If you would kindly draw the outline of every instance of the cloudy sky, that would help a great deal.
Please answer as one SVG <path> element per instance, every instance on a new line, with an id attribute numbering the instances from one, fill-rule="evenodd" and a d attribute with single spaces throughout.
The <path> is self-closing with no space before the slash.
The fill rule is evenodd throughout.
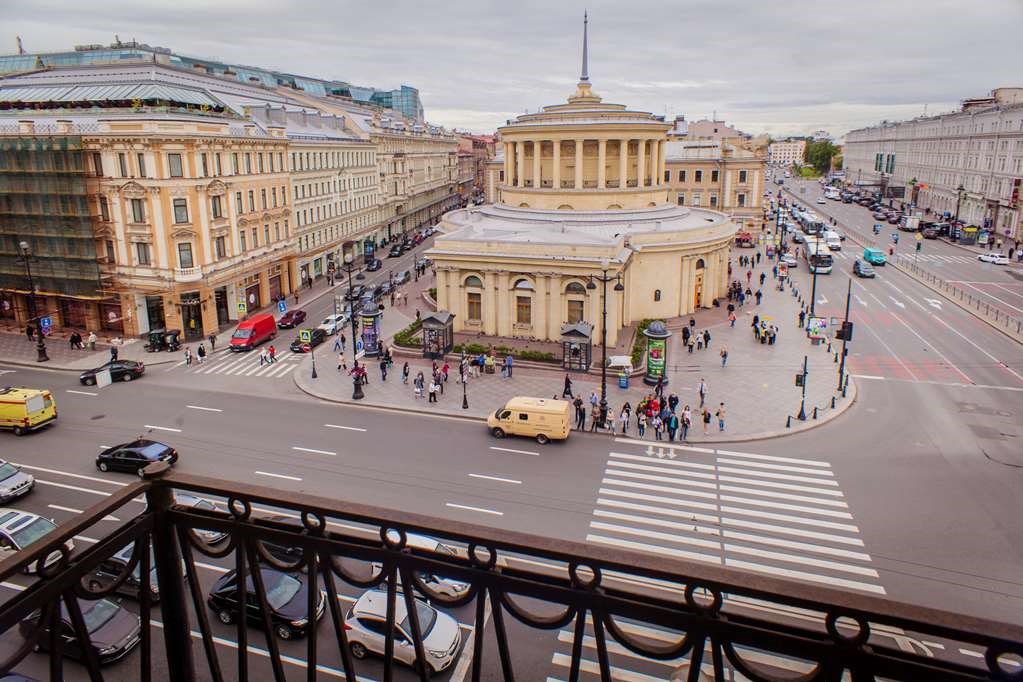
<path id="1" fill-rule="evenodd" d="M 850 3 L 815 0 L 631 0 L 627 2 L 556 0 L 446 0 L 442 2 L 339 0 L 3 0 L 2 53 L 14 53 L 15 36 L 21 35 L 27 51 L 65 50 L 84 43 L 111 43 L 115 37 L 169 47 L 180 53 L 387 88 L 404 83 L 419 87 L 430 122 L 481 132 L 491 131 L 511 116 L 562 100 L 573 91 L 579 72 L 582 11 L 590 11 L 590 75 L 595 91 L 607 100 L 670 116 L 683 113 L 690 121 L 713 115 L 751 133 L 800 134 L 823 128 L 836 135 L 870 123 L 950 110 L 964 97 L 977 96 L 1003 85 L 1023 86 L 1019 45 L 1023 18 L 1023 0 L 859 0 Z"/>

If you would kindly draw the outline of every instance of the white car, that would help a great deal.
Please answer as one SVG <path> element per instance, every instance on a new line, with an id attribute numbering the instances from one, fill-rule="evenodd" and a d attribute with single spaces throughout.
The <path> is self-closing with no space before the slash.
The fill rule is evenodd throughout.
<path id="1" fill-rule="evenodd" d="M 817 204 L 825 204 L 827 203 L 825 198 L 823 197 L 819 197 L 815 200 Z"/>
<path id="2" fill-rule="evenodd" d="M 798 261 L 794 255 L 790 254 L 784 254 L 782 257 L 781 262 L 786 265 L 789 269 L 798 267 Z"/>
<path id="3" fill-rule="evenodd" d="M 56 529 L 56 525 L 54 521 L 30 512 L 9 508 L 0 508 L 0 559 L 5 559 L 42 538 Z M 60 552 L 55 550 L 44 561 L 45 566 L 49 567 L 60 560 Z M 34 562 L 25 568 L 26 573 L 33 573 L 38 571 L 38 562 Z M 69 539 L 64 546 L 69 554 L 74 548 L 73 541 Z"/>
<path id="4" fill-rule="evenodd" d="M 1008 265 L 1010 262 L 1006 255 L 999 253 L 978 254 L 978 260 L 984 262 L 1003 265 Z"/>
<path id="5" fill-rule="evenodd" d="M 417 573 L 417 578 L 423 582 L 428 588 L 439 594 L 452 598 L 459 598 L 467 594 L 470 588 L 469 583 L 428 573 L 423 571 Z M 406 543 L 408 547 L 418 550 L 422 550 L 442 555 L 454 556 L 465 555 L 457 550 L 431 537 L 423 535 L 408 533 L 406 537 Z M 382 569 L 382 564 L 376 562 L 372 563 L 374 574 Z"/>
<path id="6" fill-rule="evenodd" d="M 334 335 L 348 323 L 348 317 L 344 314 L 331 314 L 326 317 L 318 327 L 318 328 L 323 330 L 329 335 Z"/>
<path id="7" fill-rule="evenodd" d="M 353 656 L 358 659 L 364 659 L 370 652 L 382 656 L 385 651 L 385 642 L 387 606 L 387 592 L 382 590 L 369 590 L 360 597 L 346 617 L 345 624 L 350 649 Z M 424 601 L 415 598 L 416 609 L 422 636 L 422 644 L 426 654 L 426 662 L 433 673 L 441 672 L 450 666 L 456 657 L 461 641 L 461 633 L 458 623 L 449 615 L 439 611 Z M 395 599 L 394 658 L 407 665 L 413 665 L 416 655 L 411 626 L 403 596 L 399 593 Z"/>

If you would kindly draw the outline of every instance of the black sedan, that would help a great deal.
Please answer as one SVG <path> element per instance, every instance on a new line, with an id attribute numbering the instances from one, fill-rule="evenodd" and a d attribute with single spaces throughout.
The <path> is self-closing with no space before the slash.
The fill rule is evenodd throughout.
<path id="1" fill-rule="evenodd" d="M 79 378 L 81 384 L 86 385 L 95 385 L 97 382 L 97 375 L 105 371 L 109 370 L 112 381 L 130 381 L 134 379 L 139 378 L 144 374 L 144 364 L 133 360 L 114 360 L 94 369 L 83 371 Z"/>
<path id="2" fill-rule="evenodd" d="M 131 560 L 134 549 L 133 541 L 110 557 L 99 564 L 87 578 L 83 579 L 91 591 L 96 592 L 109 586 L 123 573 Z M 141 557 L 135 565 L 132 572 L 120 585 L 116 591 L 121 594 L 137 599 L 142 585 L 141 574 Z M 159 600 L 159 591 L 154 556 L 150 545 L 150 566 L 149 587 L 151 598 L 154 602 Z"/>
<path id="3" fill-rule="evenodd" d="M 101 452 L 96 460 L 97 468 L 102 471 L 122 471 L 141 474 L 143 468 L 156 461 L 165 461 L 172 465 L 177 461 L 178 453 L 174 448 L 159 442 L 141 438 L 136 440 L 109 448 Z"/>
<path id="4" fill-rule="evenodd" d="M 78 640 L 66 605 L 62 601 L 60 625 L 61 651 L 64 655 L 81 661 L 86 658 L 86 646 L 91 646 L 102 664 L 111 663 L 125 656 L 141 641 L 141 626 L 139 617 L 112 601 L 104 598 L 93 602 L 80 598 L 78 602 L 89 638 L 84 644 Z M 21 634 L 26 637 L 32 634 L 39 627 L 40 611 L 35 611 L 20 623 Z M 50 625 L 46 623 L 37 644 L 41 650 L 48 651 L 50 643 Z"/>
<path id="5" fill-rule="evenodd" d="M 368 263 L 365 269 L 370 272 L 376 271 L 381 269 L 382 265 L 382 261 L 379 259 L 375 259 Z"/>
<path id="6" fill-rule="evenodd" d="M 344 297 L 345 301 L 356 301 L 361 299 L 366 290 L 365 285 L 359 284 L 355 284 L 351 289 L 345 292 Z"/>
<path id="7" fill-rule="evenodd" d="M 326 340 L 327 334 L 325 330 L 320 328 L 314 328 L 307 330 L 301 330 L 309 332 L 310 341 L 303 341 L 301 333 L 290 345 L 290 351 L 297 353 L 306 353 L 311 352 L 314 348 L 322 343 Z"/>
<path id="8" fill-rule="evenodd" d="M 280 638 L 286 640 L 305 635 L 311 630 L 307 611 L 308 577 L 300 573 L 289 574 L 264 565 L 260 570 L 266 601 L 269 608 L 269 619 L 275 634 Z M 223 624 L 233 624 L 239 615 L 237 572 L 232 570 L 219 578 L 210 590 L 207 602 Z M 259 627 L 263 625 L 260 603 L 251 575 L 246 576 L 246 605 L 245 614 L 249 624 Z M 323 616 L 327 595 L 321 590 L 315 615 L 317 621 Z"/>
<path id="9" fill-rule="evenodd" d="M 402 255 L 404 251 L 402 245 L 398 244 L 394 244 L 389 251 L 389 257 L 398 257 Z"/>

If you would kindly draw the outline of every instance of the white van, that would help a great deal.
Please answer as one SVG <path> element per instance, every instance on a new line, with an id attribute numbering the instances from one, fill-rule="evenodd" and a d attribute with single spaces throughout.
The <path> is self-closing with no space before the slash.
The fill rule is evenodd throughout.
<path id="1" fill-rule="evenodd" d="M 834 231 L 827 231 L 824 236 L 825 242 L 829 250 L 834 251 L 842 250 L 841 240 L 839 234 Z"/>

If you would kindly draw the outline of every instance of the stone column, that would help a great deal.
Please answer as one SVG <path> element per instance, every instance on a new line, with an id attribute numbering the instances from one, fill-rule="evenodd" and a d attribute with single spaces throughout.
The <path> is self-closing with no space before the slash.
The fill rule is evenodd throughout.
<path id="1" fill-rule="evenodd" d="M 497 288 L 496 297 L 497 301 L 496 318 L 496 334 L 500 336 L 510 336 L 514 313 L 514 301 L 511 297 L 509 290 L 509 272 L 501 272 L 497 274 Z"/>
<path id="2" fill-rule="evenodd" d="M 532 312 L 533 334 L 536 338 L 545 339 L 547 335 L 547 328 L 548 308 L 550 304 L 550 299 L 548 286 L 549 282 L 549 277 L 537 275 L 535 279 L 536 285 L 533 302 L 534 308 Z"/>
<path id="3" fill-rule="evenodd" d="M 150 212 L 146 216 L 152 221 L 153 229 L 153 240 L 151 244 L 151 267 L 158 268 L 172 267 L 168 258 L 166 234 L 164 223 L 164 209 L 160 187 L 154 187 L 147 190 L 150 199 L 147 203 L 146 210 Z M 131 209 L 126 206 L 126 211 Z M 122 204 L 127 203 L 122 200 Z"/>
<path id="4" fill-rule="evenodd" d="M 691 311 L 691 307 L 693 298 L 692 258 L 685 255 L 682 259 L 680 281 L 680 302 L 678 314 L 680 316 L 687 314 Z"/>
<path id="5" fill-rule="evenodd" d="M 659 176 L 663 180 L 666 168 L 666 161 L 665 157 L 666 153 L 666 142 L 662 140 L 658 142 L 658 152 L 659 168 L 658 172 Z"/>
<path id="6" fill-rule="evenodd" d="M 520 141 L 515 141 L 516 175 L 515 187 L 523 187 L 524 175 L 524 143 Z"/>
<path id="7" fill-rule="evenodd" d="M 543 141 L 535 140 L 532 143 L 533 156 L 532 171 L 532 176 L 533 187 L 537 188 L 541 187 L 541 164 L 542 142 Z"/>
<path id="8" fill-rule="evenodd" d="M 623 189 L 627 187 L 628 163 L 628 139 L 620 139 L 619 143 L 619 188 Z"/>
<path id="9" fill-rule="evenodd" d="M 642 187 L 645 185 L 646 173 L 646 150 L 647 140 L 641 139 L 638 142 L 637 171 L 637 187 Z"/>
<path id="10" fill-rule="evenodd" d="M 654 186 L 661 184 L 662 181 L 659 175 L 659 143 L 655 140 L 650 140 L 650 163 L 651 185 Z"/>
<path id="11" fill-rule="evenodd" d="M 557 189 L 561 187 L 561 140 L 553 140 L 553 158 L 552 181 L 552 186 Z"/>
<path id="12" fill-rule="evenodd" d="M 498 299 L 496 285 L 497 273 L 485 273 L 484 279 L 484 286 L 482 300 L 483 309 L 482 313 L 483 329 L 484 334 L 491 335 L 497 335 L 497 313 Z"/>
<path id="13" fill-rule="evenodd" d="M 731 180 L 731 171 L 727 164 L 723 164 L 721 171 L 723 175 L 723 196 L 720 197 L 718 209 L 722 210 L 733 207 L 731 199 L 731 189 L 732 185 Z"/>
<path id="14" fill-rule="evenodd" d="M 560 338 L 561 323 L 564 321 L 561 314 L 562 306 L 562 279 L 560 275 L 554 274 L 546 276 L 547 284 L 547 290 L 549 294 L 547 311 L 548 337 L 552 339 Z"/>
<path id="15" fill-rule="evenodd" d="M 575 189 L 583 189 L 583 153 L 584 139 L 575 139 L 575 170 L 574 185 Z"/>
<path id="16" fill-rule="evenodd" d="M 504 142 L 504 184 L 511 185 L 513 184 L 514 169 L 514 144 L 510 142 Z"/>
<path id="17" fill-rule="evenodd" d="M 197 241 L 198 253 L 193 254 L 193 264 L 200 266 L 209 266 L 213 261 L 211 254 L 211 247 L 210 222 L 208 218 L 208 214 L 207 205 L 210 200 L 209 196 L 204 188 L 197 192 L 197 198 L 199 218 L 198 229 L 195 230 L 198 236 Z"/>
<path id="18" fill-rule="evenodd" d="M 604 189 L 606 185 L 606 151 L 607 139 L 599 139 L 598 144 L 597 182 L 597 188 Z"/>

